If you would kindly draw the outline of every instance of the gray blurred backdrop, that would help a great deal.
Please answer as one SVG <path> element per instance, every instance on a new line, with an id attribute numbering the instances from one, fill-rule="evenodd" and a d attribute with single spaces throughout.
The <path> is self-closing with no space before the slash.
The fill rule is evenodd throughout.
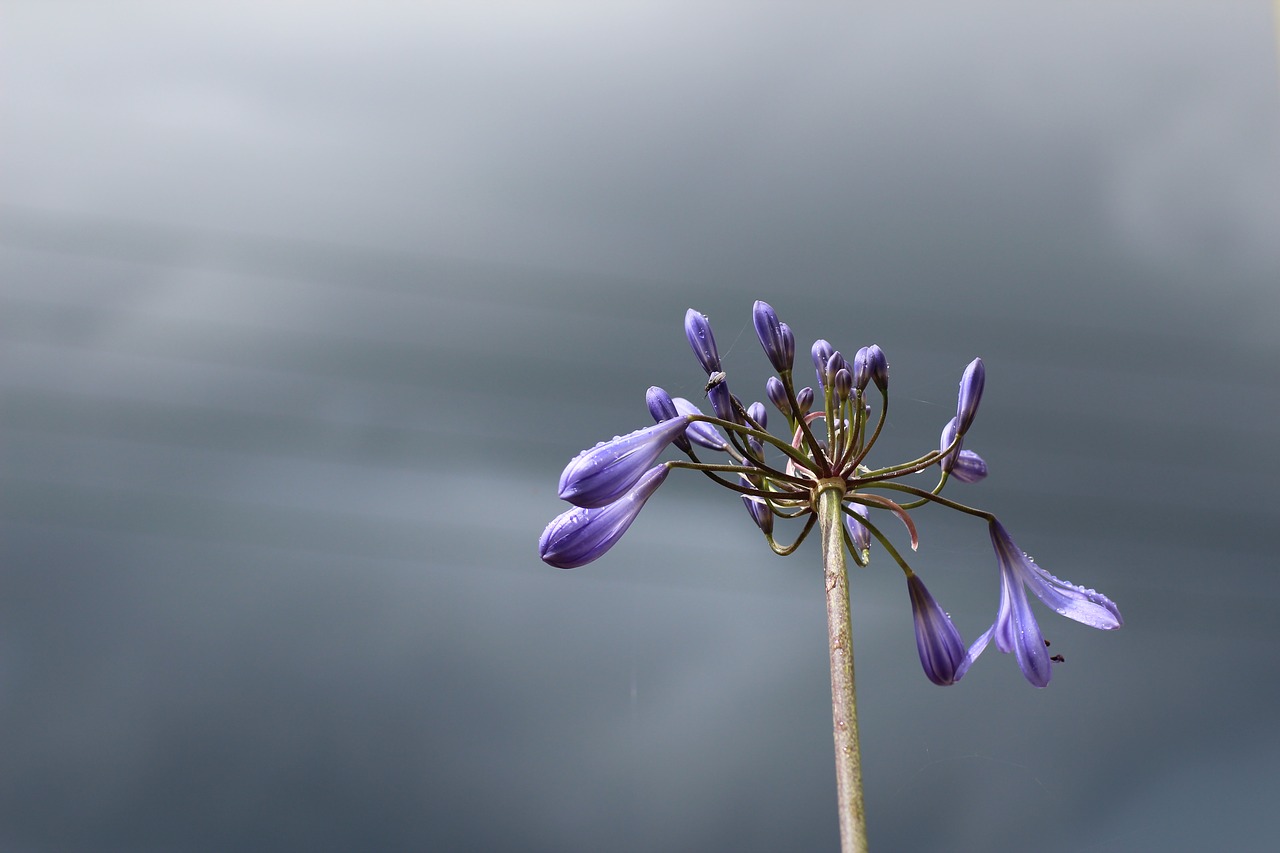
<path id="1" fill-rule="evenodd" d="M 875 341 L 889 354 L 895 404 L 877 459 L 896 462 L 934 447 L 964 365 L 977 354 L 988 364 L 987 394 L 968 444 L 990 462 L 989 481 L 948 492 L 994 511 L 1046 569 L 1115 598 L 1127 625 L 1106 635 L 1038 610 L 1062 663 L 1046 691 L 1028 687 L 1012 659 L 990 650 L 959 686 L 936 688 L 920 672 L 902 575 L 883 554 L 852 580 L 870 838 L 878 851 L 1269 850 L 1280 832 L 1280 767 L 1276 454 L 1280 382 L 1280 87 L 1272 3 L 1217 2 L 860 4 L 231 4 L 7 2 L 0 15 L 0 848 L 6 850 L 819 851 L 837 846 L 822 580 L 816 544 L 785 561 L 770 554 L 735 496 L 677 471 L 606 559 L 569 573 L 544 566 L 535 553 L 563 464 L 584 446 L 649 423 L 642 396 L 651 383 L 697 398 L 704 379 L 681 333 L 687 307 L 710 315 L 737 393 L 759 399 L 768 366 L 749 325 L 752 300 L 770 300 L 807 348 L 819 336 L 848 352 Z M 970 640 L 994 618 L 999 586 L 989 537 L 975 519 L 922 509 L 915 567 Z"/>

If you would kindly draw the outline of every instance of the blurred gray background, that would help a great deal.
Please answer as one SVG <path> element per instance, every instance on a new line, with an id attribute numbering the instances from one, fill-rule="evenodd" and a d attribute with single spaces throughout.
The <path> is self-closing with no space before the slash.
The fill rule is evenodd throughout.
<path id="1" fill-rule="evenodd" d="M 1276 454 L 1280 382 L 1280 82 L 1271 2 L 1154 3 L 598 4 L 6 3 L 0 17 L 0 849 L 15 850 L 818 851 L 837 847 L 822 578 L 814 542 L 786 561 L 769 553 L 736 497 L 684 471 L 672 475 L 619 546 L 596 564 L 564 573 L 535 555 L 563 464 L 585 446 L 650 423 L 642 397 L 650 383 L 696 398 L 704 381 L 680 327 L 689 306 L 710 315 L 737 394 L 760 399 L 768 367 L 749 324 L 752 300 L 768 299 L 807 346 L 824 336 L 846 352 L 878 342 L 890 359 L 894 408 L 876 460 L 898 462 L 934 447 L 965 363 L 983 356 L 988 392 L 967 444 L 990 462 L 990 480 L 947 493 L 995 512 L 1045 569 L 1116 599 L 1127 625 L 1105 635 L 1036 608 L 1061 663 L 1046 691 L 1028 687 L 1012 659 L 990 650 L 959 686 L 936 688 L 920 672 L 902 573 L 882 554 L 852 581 L 870 839 L 878 851 L 1270 850 L 1280 830 L 1280 765 Z M 991 624 L 999 595 L 994 556 L 980 521 L 925 508 L 914 566 L 969 640 Z"/>

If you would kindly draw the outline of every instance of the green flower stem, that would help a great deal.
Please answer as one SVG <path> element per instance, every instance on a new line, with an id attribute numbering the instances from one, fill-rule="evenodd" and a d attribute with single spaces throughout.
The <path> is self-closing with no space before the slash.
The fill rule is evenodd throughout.
<path id="1" fill-rule="evenodd" d="M 821 530 L 828 621 L 829 647 L 832 684 L 833 725 L 839 817 L 842 853 L 865 853 L 867 847 L 857 721 L 851 622 L 843 532 L 844 528 L 842 507 L 845 485 L 841 479 L 819 481 L 815 486 L 818 522 Z"/>

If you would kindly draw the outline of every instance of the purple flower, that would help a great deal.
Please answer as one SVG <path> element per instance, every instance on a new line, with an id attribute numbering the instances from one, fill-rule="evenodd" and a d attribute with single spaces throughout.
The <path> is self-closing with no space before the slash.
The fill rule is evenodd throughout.
<path id="1" fill-rule="evenodd" d="M 801 417 L 808 413 L 812 407 L 815 399 L 815 393 L 812 388 L 806 386 L 799 391 L 796 395 L 800 411 L 796 414 Z"/>
<path id="2" fill-rule="evenodd" d="M 693 421 L 688 425 L 685 434 L 692 442 L 713 450 L 723 451 L 727 449 L 728 444 L 713 425 L 702 421 Z M 685 398 L 677 397 L 672 399 L 678 413 L 683 416 L 703 414 L 700 409 Z"/>
<path id="3" fill-rule="evenodd" d="M 871 379 L 870 349 L 862 346 L 857 352 L 853 361 L 853 385 L 859 391 L 864 391 Z"/>
<path id="4" fill-rule="evenodd" d="M 690 309 L 686 312 L 685 325 L 686 335 L 695 355 L 708 376 L 722 369 L 717 347 L 708 318 L 696 310 Z"/>
<path id="5" fill-rule="evenodd" d="M 653 467 L 642 475 L 632 488 L 616 501 L 604 506 L 587 508 L 575 507 L 552 520 L 541 535 L 539 542 L 539 556 L 550 565 L 565 569 L 578 567 L 599 558 L 617 542 L 635 519 L 647 500 L 665 479 L 669 469 L 666 464 Z"/>
<path id="6" fill-rule="evenodd" d="M 651 386 L 646 393 L 646 403 L 652 417 L 658 423 L 680 416 L 669 394 L 659 386 Z M 686 452 L 690 450 L 689 439 L 683 434 L 678 434 L 673 439 L 673 443 L 680 449 Z"/>
<path id="7" fill-rule="evenodd" d="M 971 426 L 983 392 L 985 381 L 985 368 L 981 358 L 975 358 L 967 367 L 962 376 L 959 388 L 957 410 L 957 422 L 959 435 L 964 435 Z"/>
<path id="8" fill-rule="evenodd" d="M 559 484 L 559 497 L 580 507 L 601 507 L 617 500 L 630 490 L 674 438 L 684 433 L 690 422 L 687 417 L 679 417 L 600 443 L 571 460 L 562 473 Z"/>
<path id="9" fill-rule="evenodd" d="M 1051 677 L 1051 661 L 1042 635 L 1026 594 L 1027 588 L 1053 611 L 1091 627 L 1108 630 L 1120 627 L 1123 621 L 1117 606 L 1101 593 L 1060 580 L 1039 567 L 1028 555 L 1021 551 L 1001 523 L 993 519 L 990 523 L 990 533 L 1000 570 L 1001 598 L 995 622 L 971 647 L 957 677 L 962 676 L 994 637 L 996 647 L 1005 653 L 1014 652 L 1023 674 L 1034 687 L 1046 687 Z"/>
<path id="10" fill-rule="evenodd" d="M 953 684 L 962 675 L 961 666 L 965 663 L 966 653 L 962 638 L 949 617 L 940 607 L 917 576 L 913 572 L 906 578 L 912 607 L 918 653 L 926 676 L 934 683 L 941 686 Z"/>
<path id="11" fill-rule="evenodd" d="M 792 369 L 794 358 L 794 337 L 786 324 L 780 322 L 772 306 L 762 301 L 756 301 L 753 308 L 753 319 L 756 331 L 763 348 L 773 367 L 781 374 Z"/>
<path id="12" fill-rule="evenodd" d="M 950 474 L 961 482 L 970 483 L 975 483 L 980 481 L 988 475 L 987 463 L 976 453 L 968 450 L 961 450 L 955 460 Z"/>

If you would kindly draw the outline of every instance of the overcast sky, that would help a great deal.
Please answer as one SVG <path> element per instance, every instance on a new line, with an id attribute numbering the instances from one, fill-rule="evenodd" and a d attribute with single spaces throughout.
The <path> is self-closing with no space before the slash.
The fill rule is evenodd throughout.
<path id="1" fill-rule="evenodd" d="M 1127 624 L 1107 634 L 1037 611 L 1062 663 L 1045 691 L 1028 687 L 1012 659 L 990 650 L 958 686 L 935 688 L 920 672 L 902 576 L 882 552 L 851 583 L 871 845 L 879 850 L 1269 850 L 1277 834 L 1277 522 L 1275 425 L 1280 414 L 1280 74 L 1272 3 L 555 4 L 7 3 L 0 19 L 0 848 L 20 850 L 823 850 L 837 846 L 821 570 L 816 546 L 774 558 L 732 494 L 675 471 L 619 545 L 598 563 L 564 573 L 536 559 L 562 465 L 582 448 L 649 423 L 642 396 L 651 383 L 694 398 L 705 382 L 680 329 L 687 307 L 709 313 L 738 394 L 760 399 L 767 366 L 749 323 L 752 301 L 767 298 L 796 331 L 801 351 L 820 336 L 847 352 L 879 342 L 891 362 L 894 403 L 879 462 L 903 461 L 934 446 L 965 363 L 982 355 L 989 382 L 969 446 L 989 460 L 992 477 L 955 495 L 996 513 L 1045 569 L 1114 598 Z M 970 640 L 991 624 L 999 593 L 984 526 L 926 508 L 913 565 Z"/>

